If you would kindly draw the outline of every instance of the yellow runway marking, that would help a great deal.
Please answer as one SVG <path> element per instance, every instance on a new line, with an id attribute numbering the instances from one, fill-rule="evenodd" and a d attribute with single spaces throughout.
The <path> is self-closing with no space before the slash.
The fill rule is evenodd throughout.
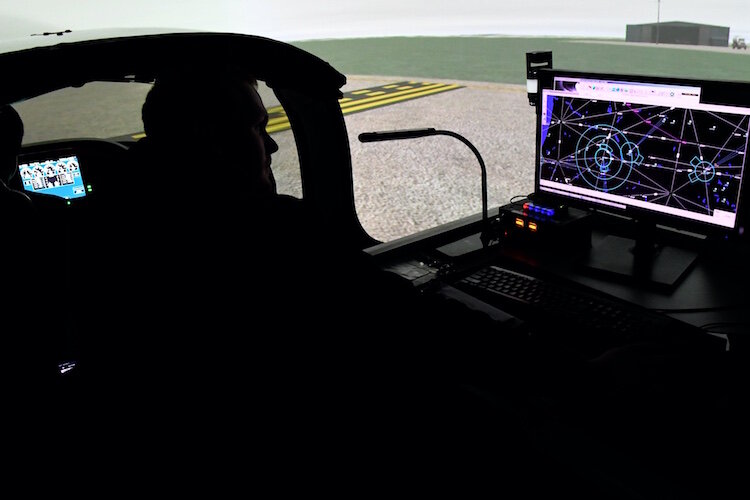
<path id="1" fill-rule="evenodd" d="M 383 101 L 358 105 L 348 108 L 345 111 L 342 107 L 342 112 L 345 114 L 351 113 L 385 105 L 392 104 L 406 100 L 433 94 L 461 87 L 457 85 L 453 85 L 443 88 L 436 88 L 421 92 L 417 95 L 403 95 L 383 100 Z"/>
<path id="2" fill-rule="evenodd" d="M 454 86 L 451 88 L 446 88 L 451 85 L 445 84 L 431 84 L 417 89 L 411 88 L 389 93 L 379 97 L 369 97 L 361 98 L 355 101 L 351 101 L 341 105 L 342 111 L 347 107 L 366 103 L 379 102 L 386 98 L 391 98 L 397 96 L 402 96 L 406 95 L 414 98 L 419 97 L 426 91 L 435 89 L 446 90 L 451 90 L 452 88 L 456 88 L 459 86 Z"/>
<path id="3" fill-rule="evenodd" d="M 283 116 L 273 117 L 275 118 L 269 118 L 267 125 L 268 126 L 276 125 L 276 124 L 284 122 L 288 122 L 288 118 L 285 113 Z"/>
<path id="4" fill-rule="evenodd" d="M 266 129 L 267 133 L 270 134 L 281 131 L 290 129 L 291 128 L 289 123 L 288 121 L 286 122 L 270 126 L 267 126 Z"/>

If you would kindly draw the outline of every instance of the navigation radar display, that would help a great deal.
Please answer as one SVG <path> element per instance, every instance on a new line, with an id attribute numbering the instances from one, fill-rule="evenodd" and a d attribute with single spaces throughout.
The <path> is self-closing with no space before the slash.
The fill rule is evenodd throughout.
<path id="1" fill-rule="evenodd" d="M 749 116 L 745 114 L 705 109 L 696 109 L 555 95 L 547 95 L 542 121 L 540 144 L 540 179 L 573 193 L 584 194 L 593 190 L 598 198 L 626 203 L 641 202 L 660 205 L 673 213 L 689 212 L 714 217 L 716 211 L 736 214 L 748 137 Z"/>
<path id="2" fill-rule="evenodd" d="M 643 160 L 637 145 L 627 140 L 624 133 L 613 127 L 606 125 L 596 125 L 589 128 L 581 134 L 577 145 L 575 161 L 582 179 L 594 188 L 609 191 L 620 187 L 626 182 L 630 175 L 634 166 L 640 165 Z"/>
<path id="3" fill-rule="evenodd" d="M 82 197 L 86 194 L 81 174 L 79 161 L 77 156 L 72 155 L 36 161 L 31 161 L 18 164 L 18 170 L 24 189 L 31 192 L 53 195 L 65 199 L 70 199 Z"/>

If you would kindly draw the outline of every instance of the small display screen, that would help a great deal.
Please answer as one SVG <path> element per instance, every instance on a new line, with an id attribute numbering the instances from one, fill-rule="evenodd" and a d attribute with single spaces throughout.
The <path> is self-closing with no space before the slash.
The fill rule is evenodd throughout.
<path id="1" fill-rule="evenodd" d="M 45 156 L 33 158 L 19 157 L 18 171 L 24 190 L 31 192 L 51 195 L 66 199 L 72 199 L 86 196 L 86 191 L 81 173 L 79 160 L 77 156 L 70 151 L 57 154 L 51 153 Z"/>

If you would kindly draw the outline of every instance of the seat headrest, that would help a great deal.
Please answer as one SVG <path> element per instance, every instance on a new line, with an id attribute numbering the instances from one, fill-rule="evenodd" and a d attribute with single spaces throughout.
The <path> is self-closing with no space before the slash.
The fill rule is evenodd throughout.
<path id="1" fill-rule="evenodd" d="M 22 120 L 17 111 L 10 105 L 4 105 L 0 107 L 0 181 L 7 182 L 11 176 L 15 172 L 16 164 L 16 157 L 20 150 L 24 133 L 24 128 Z"/>

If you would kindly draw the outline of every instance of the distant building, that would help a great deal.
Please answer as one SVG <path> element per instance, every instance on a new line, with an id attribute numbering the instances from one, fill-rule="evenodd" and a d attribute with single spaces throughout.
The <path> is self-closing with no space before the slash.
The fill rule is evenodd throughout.
<path id="1" fill-rule="evenodd" d="M 626 41 L 631 42 L 661 43 L 670 44 L 702 45 L 728 47 L 729 43 L 729 27 L 682 22 L 663 22 L 659 23 L 637 24 L 626 25 Z"/>

